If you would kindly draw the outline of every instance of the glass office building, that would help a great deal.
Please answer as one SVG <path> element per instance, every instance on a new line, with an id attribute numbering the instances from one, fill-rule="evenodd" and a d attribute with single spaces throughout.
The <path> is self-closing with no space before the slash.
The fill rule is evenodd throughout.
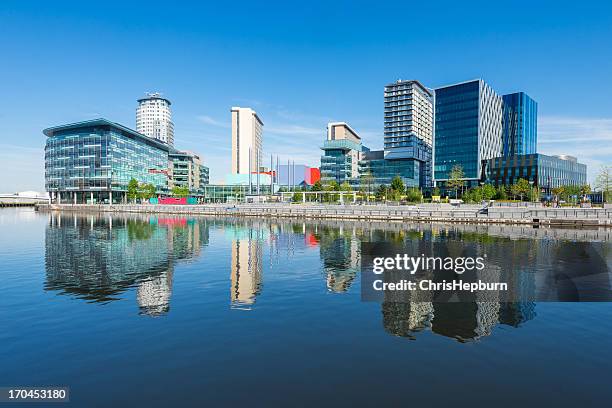
<path id="1" fill-rule="evenodd" d="M 339 184 L 359 177 L 359 162 L 363 154 L 370 149 L 357 142 L 347 139 L 339 139 L 337 140 L 325 140 L 321 148 L 324 152 L 321 158 L 320 170 L 321 178 L 321 182 L 325 184 L 335 180 Z"/>
<path id="2" fill-rule="evenodd" d="M 53 201 L 59 203 L 106 203 L 110 200 L 114 203 L 125 202 L 128 183 L 133 178 L 142 183 L 152 183 L 159 194 L 167 193 L 168 189 L 167 175 L 169 146 L 116 123 L 103 119 L 87 121 L 48 128 L 43 131 L 47 138 L 45 149 L 45 186 Z"/>
<path id="3" fill-rule="evenodd" d="M 484 164 L 486 168 L 487 182 L 496 185 L 511 185 L 517 182 L 521 178 L 531 182 L 549 194 L 551 189 L 564 185 L 583 185 L 587 183 L 587 169 L 585 164 L 579 163 L 574 156 L 549 156 L 541 154 L 530 154 L 528 155 L 503 156 L 487 160 Z"/>
<path id="4" fill-rule="evenodd" d="M 192 195 L 202 195 L 202 186 L 209 183 L 209 170 L 206 166 L 202 165 L 200 157 L 193 152 L 183 151 L 171 151 L 169 154 L 169 165 L 171 178 L 169 176 L 169 190 L 176 186 L 181 187 L 187 187 Z"/>
<path id="5" fill-rule="evenodd" d="M 467 186 L 475 186 L 482 177 L 482 161 L 502 155 L 502 98 L 488 85 L 483 80 L 479 79 L 435 89 L 435 98 L 434 175 L 437 184 L 443 187 L 455 165 L 460 165 L 464 173 Z"/>
<path id="6" fill-rule="evenodd" d="M 399 159 L 393 160 L 385 159 L 383 150 L 365 152 L 364 159 L 360 161 L 360 168 L 359 170 L 361 175 L 370 174 L 373 179 L 373 186 L 377 187 L 383 184 L 389 186 L 395 176 L 400 176 L 406 187 L 418 187 L 422 186 L 421 182 L 422 168 L 422 162 L 414 159 Z M 356 182 L 356 186 L 360 183 Z"/>
<path id="7" fill-rule="evenodd" d="M 527 155 L 536 153 L 537 143 L 537 103 L 522 91 L 517 93 L 503 95 L 503 156 Z"/>

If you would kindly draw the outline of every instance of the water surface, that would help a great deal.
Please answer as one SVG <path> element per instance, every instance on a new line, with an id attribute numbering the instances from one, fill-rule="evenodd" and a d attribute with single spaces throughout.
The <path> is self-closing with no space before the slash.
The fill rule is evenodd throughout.
<path id="1" fill-rule="evenodd" d="M 612 366 L 612 306 L 608 303 L 460 303 L 436 304 L 360 301 L 360 242 L 402 242 L 417 246 L 440 241 L 461 251 L 464 244 L 504 248 L 491 263 L 532 271 L 569 262 L 559 248 L 582 245 L 587 253 L 597 253 L 610 266 L 610 233 L 604 230 L 534 230 L 528 227 L 337 222 L 301 222 L 105 214 L 37 213 L 30 209 L 1 209 L 0 214 L 0 386 L 69 385 L 74 406 L 152 406 L 231 405 L 268 406 L 272 404 L 348 406 L 381 404 L 474 405 L 549 405 L 568 406 L 606 404 L 612 394 L 608 385 Z"/>

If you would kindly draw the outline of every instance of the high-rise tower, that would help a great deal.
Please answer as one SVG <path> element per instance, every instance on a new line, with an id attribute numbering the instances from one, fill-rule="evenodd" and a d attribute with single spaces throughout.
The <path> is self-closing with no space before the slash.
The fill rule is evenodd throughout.
<path id="1" fill-rule="evenodd" d="M 147 93 L 145 98 L 139 99 L 136 114 L 136 130 L 140 133 L 163 142 L 171 146 L 174 144 L 174 127 L 170 107 L 171 103 L 168 99 L 164 98 L 158 93 Z"/>
<path id="2" fill-rule="evenodd" d="M 464 173 L 464 178 L 467 182 L 467 186 L 477 186 L 482 179 L 482 162 L 502 155 L 502 98 L 487 84 L 482 79 L 478 79 L 435 89 L 435 158 L 434 175 L 436 182 L 444 183 L 449 180 L 451 172 L 454 166 L 460 166 Z"/>
<path id="3" fill-rule="evenodd" d="M 245 174 L 254 173 L 259 171 L 258 166 L 262 166 L 263 128 L 263 123 L 254 110 L 250 108 L 232 107 L 231 112 L 232 165 L 231 170 L 233 174 Z"/>

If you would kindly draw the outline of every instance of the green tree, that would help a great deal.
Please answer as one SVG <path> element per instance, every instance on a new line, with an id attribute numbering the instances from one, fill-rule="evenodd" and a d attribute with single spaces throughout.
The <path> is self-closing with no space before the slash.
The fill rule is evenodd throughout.
<path id="1" fill-rule="evenodd" d="M 564 186 L 560 186 L 552 189 L 552 193 L 555 198 L 555 200 L 553 200 L 558 202 L 560 200 L 564 193 Z"/>
<path id="2" fill-rule="evenodd" d="M 482 199 L 487 200 L 487 201 L 493 199 L 496 195 L 497 192 L 495 188 L 490 184 L 485 184 L 481 187 L 482 191 Z"/>
<path id="3" fill-rule="evenodd" d="M 338 199 L 338 195 L 336 194 L 332 194 L 329 192 L 336 192 L 340 190 L 339 185 L 336 180 L 331 180 L 328 184 L 324 186 L 324 189 L 327 193 L 324 194 L 324 200 L 328 202 L 336 201 Z"/>
<path id="4" fill-rule="evenodd" d="M 174 186 L 171 191 L 171 194 L 175 197 L 186 197 L 190 195 L 188 187 L 178 186 Z"/>
<path id="5" fill-rule="evenodd" d="M 136 200 L 139 196 L 139 184 L 137 180 L 133 178 L 132 177 L 128 183 L 127 192 L 127 196 L 130 201 L 135 202 Z"/>
<path id="6" fill-rule="evenodd" d="M 580 187 L 580 192 L 583 201 L 587 201 L 587 197 L 591 192 L 591 187 L 589 184 L 585 184 Z"/>
<path id="7" fill-rule="evenodd" d="M 150 183 L 139 184 L 138 194 L 140 198 L 144 200 L 148 200 L 156 195 L 156 190 L 154 185 Z"/>
<path id="8" fill-rule="evenodd" d="M 500 200 L 507 200 L 508 196 L 507 195 L 507 191 L 506 186 L 500 185 L 496 188 L 496 193 L 494 198 Z"/>
<path id="9" fill-rule="evenodd" d="M 461 165 L 458 164 L 453 166 L 449 175 L 449 178 L 447 182 L 447 187 L 455 191 L 455 198 L 457 198 L 457 194 L 459 189 L 466 185 L 464 180 L 465 176 L 463 169 Z"/>
<path id="10" fill-rule="evenodd" d="M 388 189 L 386 185 L 384 184 L 382 184 L 377 188 L 375 196 L 377 201 L 382 201 L 386 200 L 388 192 Z"/>
<path id="11" fill-rule="evenodd" d="M 600 191 L 602 191 L 603 198 L 603 202 L 606 203 L 610 200 L 610 192 L 612 189 L 612 166 L 605 165 L 601 167 L 601 168 L 596 178 L 595 184 L 595 188 Z"/>
<path id="12" fill-rule="evenodd" d="M 432 196 L 440 196 L 441 192 L 440 188 L 436 186 L 436 187 L 433 188 L 432 192 Z"/>
<path id="13" fill-rule="evenodd" d="M 421 192 L 418 188 L 414 187 L 413 188 L 409 188 L 406 192 L 406 200 L 411 203 L 422 202 L 423 196 Z"/>
<path id="14" fill-rule="evenodd" d="M 320 192 L 323 191 L 323 187 L 321 182 L 322 181 L 318 180 L 312 185 L 311 190 L 312 191 Z M 318 201 L 320 197 L 319 196 L 319 195 L 314 194 L 308 199 L 310 200 L 314 200 Z"/>
<path id="15" fill-rule="evenodd" d="M 576 203 L 577 199 L 581 192 L 581 186 L 573 185 L 566 185 L 564 186 L 563 187 L 563 193 L 562 195 L 565 200 L 572 203 Z"/>
<path id="16" fill-rule="evenodd" d="M 392 195 L 393 200 L 399 201 L 404 194 L 405 192 L 405 185 L 403 181 L 399 175 L 396 175 L 392 180 L 390 187 L 391 192 L 390 193 L 391 197 Z"/>
<path id="17" fill-rule="evenodd" d="M 374 177 L 373 177 L 371 172 L 368 171 L 368 172 L 360 176 L 360 192 L 364 195 L 366 196 L 366 201 L 369 201 L 373 186 L 374 182 Z"/>
<path id="18" fill-rule="evenodd" d="M 519 196 L 522 202 L 524 196 L 528 195 L 531 188 L 531 186 L 527 180 L 521 178 L 516 183 L 511 186 L 511 192 L 514 197 Z"/>
<path id="19" fill-rule="evenodd" d="M 339 191 L 347 192 L 351 192 L 353 191 L 351 186 L 349 182 L 348 181 L 344 181 L 339 187 Z"/>

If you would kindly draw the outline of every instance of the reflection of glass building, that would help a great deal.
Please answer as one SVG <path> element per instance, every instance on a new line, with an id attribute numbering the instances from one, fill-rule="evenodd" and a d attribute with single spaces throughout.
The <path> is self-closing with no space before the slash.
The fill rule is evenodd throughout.
<path id="1" fill-rule="evenodd" d="M 537 143 L 537 103 L 523 92 L 518 92 L 511 94 L 503 95 L 503 156 L 509 156 L 531 154 L 536 153 Z"/>
<path id="2" fill-rule="evenodd" d="M 510 185 L 516 183 L 520 178 L 533 182 L 534 185 L 548 190 L 563 185 L 582 185 L 586 184 L 586 164 L 578 163 L 576 158 L 571 156 L 549 156 L 541 154 L 531 154 L 507 157 L 496 157 L 484 162 L 487 181 L 495 185 Z"/>
<path id="3" fill-rule="evenodd" d="M 189 258 L 208 242 L 208 230 L 205 223 L 181 223 L 179 218 L 171 228 L 155 219 L 139 219 L 93 215 L 86 216 L 74 214 L 51 214 L 46 231 L 45 247 L 46 279 L 45 289 L 71 295 L 94 302 L 109 302 L 117 299 L 130 288 L 136 287 L 136 298 L 142 314 L 156 316 L 169 311 L 175 260 Z M 192 236 L 186 240 L 185 235 Z"/>
<path id="4" fill-rule="evenodd" d="M 248 309 L 255 301 L 261 290 L 263 261 L 263 245 L 260 230 L 250 229 L 243 234 L 238 234 L 231 244 L 231 303 L 233 308 L 244 308 Z"/>
<path id="5" fill-rule="evenodd" d="M 324 235 L 321 237 L 320 248 L 320 255 L 323 262 L 323 267 L 326 277 L 326 283 L 329 291 L 337 293 L 346 292 L 349 288 L 357 275 L 361 265 L 359 242 L 355 237 L 342 235 L 331 237 Z"/>
<path id="6" fill-rule="evenodd" d="M 442 185 L 449 179 L 452 168 L 457 164 L 462 167 L 468 186 L 478 185 L 481 174 L 481 164 L 483 160 L 500 156 L 502 152 L 502 98 L 487 84 L 481 79 L 451 85 L 435 89 L 435 158 L 434 179 Z"/>
<path id="7" fill-rule="evenodd" d="M 121 202 L 125 197 L 129 181 L 133 178 L 142 183 L 150 183 L 154 185 L 157 192 L 167 191 L 167 176 L 161 172 L 167 170 L 169 147 L 165 144 L 120 125 L 104 119 L 98 119 L 49 128 L 43 131 L 47 138 L 45 149 L 45 185 L 53 200 L 71 203 L 97 202 L 108 202 L 111 193 L 113 202 Z"/>

